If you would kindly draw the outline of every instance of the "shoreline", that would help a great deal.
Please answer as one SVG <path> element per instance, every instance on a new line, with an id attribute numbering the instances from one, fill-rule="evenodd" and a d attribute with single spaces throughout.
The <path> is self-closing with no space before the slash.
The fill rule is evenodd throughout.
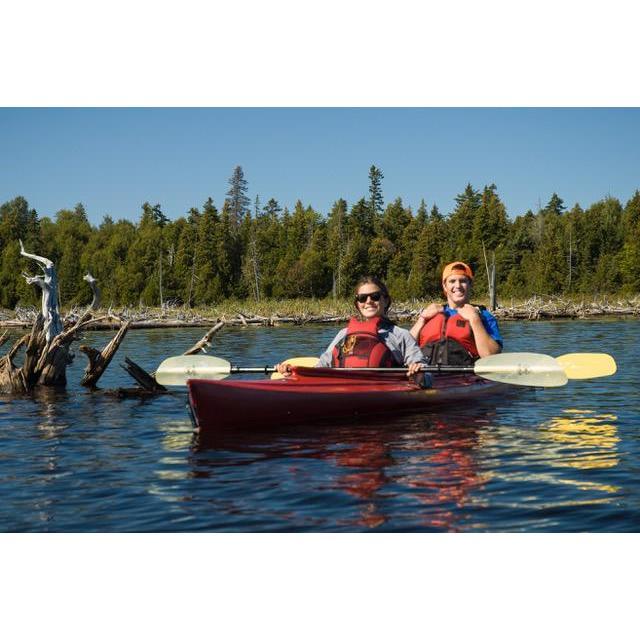
<path id="1" fill-rule="evenodd" d="M 97 320 L 88 330 L 117 330 L 124 321 L 130 321 L 130 329 L 209 327 L 219 324 L 234 326 L 257 325 L 271 327 L 287 324 L 299 325 L 310 324 L 334 324 L 347 322 L 351 314 L 349 302 L 333 304 L 328 311 L 310 310 L 299 311 L 303 303 L 283 301 L 280 307 L 282 311 L 271 311 L 267 314 L 251 310 L 219 309 L 186 310 L 178 307 L 167 309 L 154 308 L 124 309 L 119 313 L 112 310 L 99 310 L 94 314 Z M 640 299 L 608 301 L 607 299 L 577 302 L 556 297 L 535 297 L 523 302 L 512 302 L 510 306 L 500 305 L 492 312 L 499 321 L 571 319 L 581 319 L 632 316 L 640 316 Z M 35 309 L 13 311 L 5 310 L 0 311 L 0 328 L 4 330 L 17 329 L 30 329 L 37 314 Z M 421 308 L 429 303 L 425 301 L 395 303 L 389 315 L 392 320 L 399 322 L 407 322 L 416 318 Z M 74 309 L 63 317 L 65 324 L 73 324 L 82 315 Z M 307 306 L 331 306 L 325 302 L 314 301 Z M 269 302 L 265 307 L 272 307 L 277 303 Z M 235 303 L 228 307 L 242 305 Z M 252 302 L 247 307 L 256 306 Z"/>

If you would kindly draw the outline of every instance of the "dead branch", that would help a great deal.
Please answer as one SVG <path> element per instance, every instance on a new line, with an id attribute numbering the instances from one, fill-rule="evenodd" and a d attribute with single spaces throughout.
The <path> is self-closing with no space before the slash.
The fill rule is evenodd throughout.
<path id="1" fill-rule="evenodd" d="M 80 383 L 81 385 L 86 387 L 95 388 L 98 381 L 110 363 L 124 338 L 129 328 L 131 321 L 127 321 L 121 327 L 117 333 L 101 352 L 86 345 L 81 345 L 79 349 L 89 358 L 89 362 L 85 370 L 85 373 Z"/>
<path id="2" fill-rule="evenodd" d="M 93 294 L 93 298 L 91 303 L 88 308 L 91 310 L 95 310 L 99 308 L 101 300 L 101 295 L 100 290 L 97 284 L 97 280 L 88 272 L 83 278 L 89 285 L 91 289 Z"/>
<path id="3" fill-rule="evenodd" d="M 141 387 L 148 392 L 158 393 L 166 393 L 167 389 L 156 381 L 154 377 L 147 373 L 144 369 L 128 358 L 125 358 L 125 364 L 120 366 L 132 376 Z"/>
<path id="4" fill-rule="evenodd" d="M 197 353 L 201 351 L 206 353 L 206 348 L 211 347 L 210 340 L 212 336 L 224 326 L 225 321 L 219 322 L 210 330 L 194 345 L 189 349 L 185 351 L 183 355 L 192 355 Z"/>

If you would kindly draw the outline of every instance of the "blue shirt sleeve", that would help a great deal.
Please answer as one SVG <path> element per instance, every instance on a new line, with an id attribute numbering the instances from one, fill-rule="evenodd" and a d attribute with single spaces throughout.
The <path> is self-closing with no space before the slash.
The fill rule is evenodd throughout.
<path id="1" fill-rule="evenodd" d="M 494 340 L 502 347 L 503 345 L 503 340 L 499 330 L 498 324 L 496 319 L 490 312 L 485 309 L 481 311 L 481 319 L 486 330 L 489 336 Z"/>

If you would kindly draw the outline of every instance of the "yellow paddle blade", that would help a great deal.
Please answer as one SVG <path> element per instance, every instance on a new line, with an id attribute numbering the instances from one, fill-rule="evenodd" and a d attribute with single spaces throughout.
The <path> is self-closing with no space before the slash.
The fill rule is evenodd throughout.
<path id="1" fill-rule="evenodd" d="M 612 375 L 616 372 L 617 368 L 615 361 L 609 354 L 601 353 L 569 353 L 555 358 L 565 372 L 568 379 L 587 379 Z"/>
<path id="2" fill-rule="evenodd" d="M 319 359 L 320 358 L 314 357 L 294 357 L 284 361 L 283 364 L 288 364 L 294 366 L 315 367 Z M 283 377 L 279 372 L 275 372 L 271 375 L 271 379 L 282 379 Z"/>

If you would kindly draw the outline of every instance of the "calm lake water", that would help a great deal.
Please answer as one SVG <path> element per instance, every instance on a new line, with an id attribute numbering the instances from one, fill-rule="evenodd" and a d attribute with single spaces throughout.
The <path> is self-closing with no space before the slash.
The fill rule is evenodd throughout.
<path id="1" fill-rule="evenodd" d="M 444 414 L 424 414 L 384 422 L 274 429 L 207 443 L 197 442 L 185 407 L 186 392 L 147 400 L 115 399 L 78 386 L 87 359 L 79 352 L 68 372 L 68 389 L 31 398 L 0 398 L 0 532 L 193 532 L 197 531 L 392 532 L 521 532 L 640 532 L 640 396 L 636 371 L 640 357 L 640 322 L 636 319 L 621 320 L 501 323 L 507 351 L 531 351 L 555 355 L 579 351 L 606 351 L 616 358 L 619 373 L 609 378 L 571 382 L 564 388 L 523 391 L 480 406 L 453 406 Z M 339 327 L 314 325 L 305 327 L 225 328 L 215 336 L 212 353 L 240 365 L 259 366 L 294 356 L 319 354 Z M 181 353 L 203 335 L 206 329 L 130 331 L 100 383 L 101 389 L 135 385 L 119 365 L 126 355 L 151 372 L 163 358 Z M 112 333 L 88 333 L 84 342 L 102 348 Z"/>

